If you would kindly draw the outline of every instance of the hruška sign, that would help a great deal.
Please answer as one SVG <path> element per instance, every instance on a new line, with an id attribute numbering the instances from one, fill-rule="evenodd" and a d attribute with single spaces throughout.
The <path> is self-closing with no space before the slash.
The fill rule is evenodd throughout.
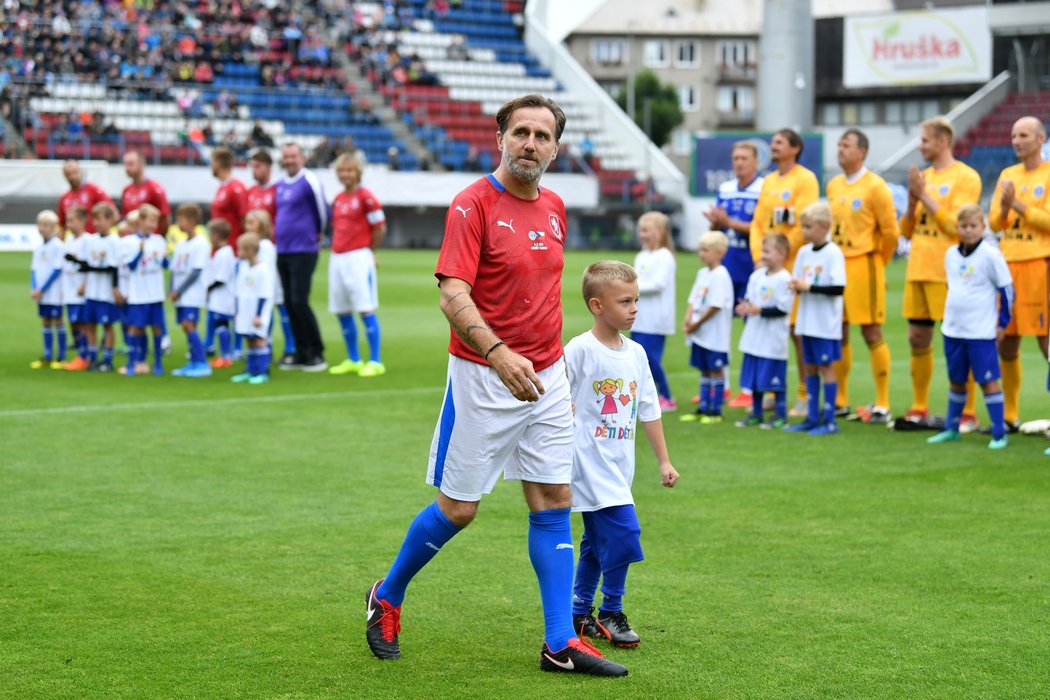
<path id="1" fill-rule="evenodd" d="M 991 79 L 991 35 L 986 7 L 965 9 L 907 12 L 870 16 L 846 17 L 844 29 L 844 86 L 848 88 L 957 83 L 979 83 Z"/>

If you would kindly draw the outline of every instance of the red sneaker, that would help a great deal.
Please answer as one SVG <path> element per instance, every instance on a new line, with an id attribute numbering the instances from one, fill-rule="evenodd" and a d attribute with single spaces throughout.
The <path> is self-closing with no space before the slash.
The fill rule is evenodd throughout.
<path id="1" fill-rule="evenodd" d="M 84 358 L 78 356 L 71 361 L 64 364 L 62 369 L 69 371 L 85 371 L 89 369 L 90 365 Z"/>
<path id="2" fill-rule="evenodd" d="M 540 668 L 544 671 L 577 673 L 599 676 L 616 677 L 625 676 L 629 673 L 627 668 L 606 659 L 599 651 L 589 644 L 578 638 L 572 638 L 564 649 L 557 652 L 552 652 L 545 642 L 541 651 L 540 662 Z"/>
<path id="3" fill-rule="evenodd" d="M 751 408 L 753 403 L 752 394 L 743 391 L 734 397 L 728 402 L 728 406 L 732 408 Z"/>

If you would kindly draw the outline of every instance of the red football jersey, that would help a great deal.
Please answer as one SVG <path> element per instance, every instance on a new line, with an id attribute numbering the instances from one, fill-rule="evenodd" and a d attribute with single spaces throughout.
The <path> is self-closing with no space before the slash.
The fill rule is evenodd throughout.
<path id="1" fill-rule="evenodd" d="M 102 202 L 114 203 L 108 194 L 100 187 L 92 183 L 83 183 L 79 189 L 66 192 L 60 199 L 57 212 L 60 228 L 64 230 L 66 226 L 66 213 L 69 208 L 79 205 L 85 208 L 88 213 L 86 231 L 91 233 L 95 232 L 91 211 L 95 204 Z"/>
<path id="2" fill-rule="evenodd" d="M 248 210 L 247 191 L 243 183 L 233 177 L 220 184 L 211 206 L 211 218 L 216 219 L 222 219 L 228 222 L 230 226 L 229 244 L 236 252 L 236 242 L 243 229 L 244 217 Z"/>
<path id="3" fill-rule="evenodd" d="M 161 185 L 155 181 L 147 179 L 140 183 L 132 183 L 124 188 L 121 199 L 122 216 L 126 216 L 131 211 L 136 209 L 145 203 L 149 203 L 158 209 L 161 213 L 160 221 L 155 232 L 165 236 L 169 225 L 171 210 L 165 191 Z"/>
<path id="4" fill-rule="evenodd" d="M 333 203 L 332 223 L 333 227 L 332 253 L 342 253 L 371 246 L 373 241 L 373 228 L 385 222 L 385 214 L 380 203 L 368 189 L 360 187 L 352 192 L 342 192 L 337 195 Z"/>
<path id="5" fill-rule="evenodd" d="M 276 215 L 276 186 L 272 184 L 263 187 L 257 184 L 248 189 L 247 194 L 247 205 L 248 211 L 259 209 L 266 210 L 269 214 L 271 218 L 271 225 L 275 221 Z"/>
<path id="6" fill-rule="evenodd" d="M 437 278 L 452 277 L 464 280 L 472 286 L 472 297 L 480 313 L 498 337 L 512 350 L 528 358 L 537 370 L 550 366 L 562 356 L 561 334 L 562 326 L 561 291 L 566 213 L 562 198 L 542 187 L 536 200 L 522 200 L 509 193 L 492 174 L 472 184 L 455 197 L 447 213 L 444 238 L 436 270 Z M 484 359 L 452 330 L 449 353 L 465 359 L 484 364 Z"/>

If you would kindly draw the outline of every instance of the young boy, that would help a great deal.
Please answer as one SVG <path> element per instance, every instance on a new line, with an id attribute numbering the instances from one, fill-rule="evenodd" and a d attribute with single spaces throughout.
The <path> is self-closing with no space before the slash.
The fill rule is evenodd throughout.
<path id="1" fill-rule="evenodd" d="M 200 308 L 207 304 L 207 291 L 203 274 L 209 263 L 211 249 L 209 244 L 196 230 L 201 217 L 200 206 L 185 202 L 176 210 L 176 225 L 183 234 L 182 240 L 175 245 L 172 261 L 171 290 L 167 298 L 175 303 L 177 321 L 186 333 L 189 350 L 189 361 L 187 365 L 172 371 L 173 376 L 198 377 L 211 376 L 212 370 L 207 361 L 203 344 L 197 332 Z"/>
<path id="2" fill-rule="evenodd" d="M 146 360 L 148 353 L 145 331 L 149 328 L 152 334 L 154 354 L 152 373 L 158 376 L 163 375 L 163 332 L 165 269 L 167 265 L 167 244 L 164 237 L 154 232 L 160 220 L 160 210 L 149 204 L 143 204 L 138 209 L 138 232 L 121 239 L 121 258 L 129 272 L 127 302 L 127 322 L 129 349 L 127 366 L 121 374 L 132 376 L 150 371 Z"/>
<path id="3" fill-rule="evenodd" d="M 725 381 L 724 369 L 728 366 L 734 293 L 733 285 L 728 271 L 721 263 L 728 247 L 728 238 L 721 231 L 709 231 L 700 238 L 699 256 L 705 267 L 700 269 L 688 298 L 688 305 L 683 326 L 691 348 L 690 364 L 700 371 L 699 402 L 695 413 L 683 415 L 681 421 L 699 421 L 703 424 L 721 423 Z"/>
<path id="4" fill-rule="evenodd" d="M 62 324 L 62 301 L 60 280 L 64 262 L 64 246 L 58 235 L 58 216 L 51 209 L 39 212 L 36 221 L 38 230 L 44 242 L 33 251 L 31 267 L 31 297 L 38 305 L 38 314 L 42 321 L 43 356 L 29 365 L 33 369 L 47 368 L 61 369 L 65 358 L 66 342 L 65 330 Z M 54 350 L 55 335 L 58 335 L 58 355 Z"/>
<path id="5" fill-rule="evenodd" d="M 264 384 L 270 381 L 269 370 L 271 355 L 269 344 L 269 330 L 272 319 L 274 281 L 268 265 L 259 259 L 259 237 L 251 233 L 245 233 L 237 238 L 238 256 L 241 261 L 238 269 L 236 283 L 236 310 L 235 331 L 244 338 L 247 346 L 246 371 L 231 378 L 234 383 Z"/>
<path id="6" fill-rule="evenodd" d="M 119 237 L 111 232 L 119 219 L 116 208 L 110 202 L 99 202 L 92 209 L 91 215 L 96 233 L 85 234 L 84 257 L 87 267 L 85 289 L 85 332 L 91 371 L 111 372 L 114 352 L 114 324 L 120 319 L 115 296 L 119 293 L 118 272 L 119 261 L 117 248 Z M 98 324 L 103 326 L 102 354 L 100 360 L 97 330 Z"/>
<path id="7" fill-rule="evenodd" d="M 583 297 L 594 319 L 592 329 L 570 341 L 565 348 L 566 367 L 575 408 L 575 430 L 572 486 L 574 511 L 581 512 L 584 524 L 573 596 L 574 629 L 582 636 L 605 638 L 618 647 L 636 647 L 641 641 L 623 613 L 622 601 L 629 564 L 644 560 L 640 542 L 640 529 L 631 491 L 635 468 L 636 421 L 640 421 L 656 457 L 663 485 L 672 488 L 680 477 L 669 460 L 663 433 L 658 395 L 644 348 L 621 334 L 631 328 L 636 317 L 639 289 L 635 269 L 619 261 L 600 261 L 589 266 L 583 276 Z M 600 578 L 603 598 L 596 620 L 593 614 L 593 602 Z"/>
<path id="8" fill-rule="evenodd" d="M 229 223 L 221 219 L 211 219 L 207 225 L 213 252 L 208 268 L 207 305 L 208 313 L 215 326 L 215 331 L 219 344 L 218 356 L 211 361 L 210 367 L 214 369 L 229 368 L 232 364 L 232 341 L 230 325 L 234 318 L 235 310 L 235 287 L 237 262 L 232 249 L 228 242 L 230 231 Z"/>
<path id="9" fill-rule="evenodd" d="M 348 359 L 329 369 L 330 374 L 340 375 L 353 373 L 363 377 L 375 377 L 386 373 L 380 358 L 380 326 L 375 313 L 378 306 L 375 253 L 386 233 L 386 219 L 381 204 L 369 190 L 360 186 L 363 165 L 355 155 L 344 153 L 337 158 L 335 165 L 336 173 L 345 190 L 336 196 L 332 208 L 333 238 L 329 269 L 329 309 L 338 317 L 348 352 Z M 362 362 L 359 351 L 354 313 L 359 313 L 367 336 L 370 352 L 369 362 Z"/>
<path id="10" fill-rule="evenodd" d="M 983 212 L 977 204 L 968 204 L 960 208 L 956 218 L 959 244 L 948 249 L 944 258 L 948 286 L 942 330 L 950 384 L 946 429 L 926 441 L 933 444 L 960 440 L 959 426 L 966 397 L 966 382 L 970 371 L 981 387 L 991 422 L 992 439 L 987 446 L 991 449 L 1001 449 L 1007 446 L 1004 412 L 1003 394 L 999 385 L 1000 373 L 996 344 L 1009 324 L 1013 302 L 1013 289 L 1010 271 L 1000 250 L 995 245 L 982 241 L 985 225 Z"/>
<path id="11" fill-rule="evenodd" d="M 796 257 L 791 288 L 800 294 L 795 334 L 801 337 L 808 401 L 808 415 L 803 422 L 784 427 L 787 432 L 805 432 L 814 436 L 835 434 L 839 431 L 835 419 L 837 385 L 833 363 L 841 358 L 843 295 L 846 282 L 845 259 L 840 248 L 828 238 L 832 223 L 830 208 L 824 203 L 814 203 L 801 212 L 801 228 L 806 244 L 801 247 Z M 822 421 L 819 394 L 821 380 L 824 384 L 825 397 Z"/>
<path id="12" fill-rule="evenodd" d="M 90 368 L 85 329 L 85 298 L 86 272 L 83 268 L 86 263 L 85 246 L 87 242 L 85 235 L 88 224 L 88 212 L 83 206 L 75 205 L 66 210 L 66 222 L 71 237 L 65 245 L 65 263 L 62 276 L 62 297 L 66 306 L 67 316 L 77 355 L 70 361 L 64 364 L 63 368 L 70 371 L 86 371 Z"/>
<path id="13" fill-rule="evenodd" d="M 737 427 L 759 426 L 766 429 L 781 428 L 786 424 L 786 382 L 789 338 L 789 317 L 794 301 L 794 292 L 791 287 L 791 274 L 782 266 L 790 252 L 790 242 L 782 233 L 767 234 L 762 243 L 761 266 L 750 275 L 743 300 L 736 306 L 735 313 L 747 319 L 739 344 L 743 357 L 741 373 L 741 389 L 750 393 L 752 401 L 752 414 L 736 423 Z M 763 420 L 763 399 L 766 392 L 774 395 L 775 416 L 768 423 Z"/>

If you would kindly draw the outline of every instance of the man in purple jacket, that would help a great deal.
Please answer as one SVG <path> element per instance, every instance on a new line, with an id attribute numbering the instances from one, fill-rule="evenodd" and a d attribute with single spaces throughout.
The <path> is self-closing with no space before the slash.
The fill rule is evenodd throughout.
<path id="1" fill-rule="evenodd" d="M 295 355 L 281 360 L 280 369 L 301 369 L 312 372 L 325 371 L 328 366 L 323 357 L 324 348 L 316 318 L 309 304 L 312 277 L 317 264 L 319 245 L 328 222 L 328 208 L 319 178 L 305 169 L 305 159 L 299 144 L 287 144 L 282 147 L 282 165 L 287 175 L 276 183 L 276 215 L 274 233 L 278 256 L 277 264 L 297 348 Z"/>

